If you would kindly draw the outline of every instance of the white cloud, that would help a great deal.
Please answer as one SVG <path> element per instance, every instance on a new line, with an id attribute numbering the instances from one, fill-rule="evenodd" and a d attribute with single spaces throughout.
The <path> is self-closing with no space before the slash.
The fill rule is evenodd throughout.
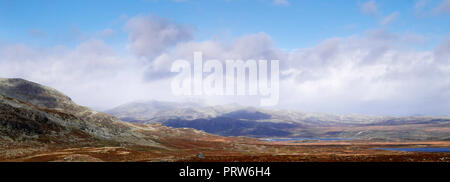
<path id="1" fill-rule="evenodd" d="M 28 32 L 29 35 L 34 38 L 43 38 L 47 37 L 47 35 L 43 30 L 39 29 L 30 29 Z"/>
<path id="2" fill-rule="evenodd" d="M 116 32 L 113 30 L 108 28 L 108 29 L 103 30 L 100 34 L 101 36 L 107 38 L 112 36 L 115 35 Z"/>
<path id="3" fill-rule="evenodd" d="M 141 15 L 132 18 L 127 21 L 126 25 L 126 29 L 129 33 L 130 48 L 136 55 L 140 56 L 145 57 L 150 60 L 167 49 L 181 42 L 189 40 L 193 38 L 192 31 L 189 27 L 183 25 L 177 24 L 167 19 L 150 15 L 146 16 Z"/>
<path id="4" fill-rule="evenodd" d="M 378 7 L 375 0 L 370 0 L 360 5 L 360 10 L 365 14 L 370 15 L 374 15 L 378 14 Z"/>
<path id="5" fill-rule="evenodd" d="M 450 0 L 442 0 L 435 5 L 434 7 L 430 5 L 436 4 L 434 3 L 430 3 L 431 0 L 418 0 L 415 4 L 414 8 L 415 10 L 415 14 L 420 17 L 422 17 L 428 15 L 439 15 L 443 14 L 450 13 Z"/>
<path id="6" fill-rule="evenodd" d="M 354 36 L 347 38 L 330 39 L 313 48 L 299 50 L 291 53 L 289 59 L 291 72 L 290 77 L 283 80 L 287 83 L 279 87 L 286 89 L 286 94 L 291 93 L 284 98 L 280 98 L 280 104 L 307 110 L 327 112 L 346 112 L 405 115 L 410 114 L 447 114 L 446 110 L 450 109 L 449 100 L 450 67 L 449 59 L 450 41 L 444 42 L 433 51 L 419 51 L 412 48 L 405 47 L 406 43 L 401 42 L 406 39 L 402 36 L 388 33 L 382 30 L 368 32 L 362 36 Z"/>
<path id="7" fill-rule="evenodd" d="M 390 24 L 396 20 L 398 18 L 399 14 L 398 12 L 395 12 L 385 17 L 381 22 L 382 25 L 386 25 Z"/>
<path id="8" fill-rule="evenodd" d="M 415 3 L 414 7 L 416 11 L 421 11 L 426 7 L 429 2 L 429 0 L 419 0 Z"/>
<path id="9" fill-rule="evenodd" d="M 156 99 L 161 100 L 178 100 L 183 98 L 175 97 L 170 92 L 170 78 L 169 69 L 172 62 L 177 59 L 192 60 L 193 51 L 203 51 L 204 60 L 215 59 L 222 61 L 228 59 L 279 59 L 281 64 L 280 102 L 279 107 L 318 112 L 392 114 L 447 114 L 450 109 L 450 39 L 444 41 L 431 50 L 420 50 L 413 47 L 427 40 L 424 36 L 411 33 L 393 34 L 383 30 L 371 30 L 362 35 L 331 38 L 313 47 L 303 48 L 292 51 L 282 51 L 267 33 L 259 33 L 242 36 L 229 42 L 214 40 L 200 41 L 188 40 L 192 34 L 182 26 L 163 19 L 147 16 L 139 16 L 130 19 L 126 26 L 130 35 L 130 49 L 134 54 L 122 56 L 115 54 L 116 50 L 100 40 L 90 39 L 84 41 L 74 48 L 59 46 L 48 48 L 35 48 L 24 45 L 3 45 L 0 49 L 0 72 L 2 77 L 20 77 L 51 86 L 71 96 L 76 102 L 96 108 L 105 109 L 136 100 Z M 259 102 L 259 98 L 245 97 L 199 97 L 209 103 L 237 102 L 243 104 Z"/>
<path id="10" fill-rule="evenodd" d="M 204 60 L 211 59 L 217 59 L 221 61 L 228 59 L 280 59 L 282 72 L 280 107 L 310 111 L 346 113 L 352 112 L 361 113 L 402 115 L 427 113 L 438 114 L 445 114 L 449 108 L 450 98 L 448 86 L 450 82 L 450 74 L 448 56 L 450 41 L 442 43 L 435 51 L 419 51 L 415 49 L 414 45 L 423 43 L 427 39 L 420 35 L 409 33 L 399 35 L 390 33 L 384 30 L 373 30 L 361 35 L 357 35 L 346 38 L 333 38 L 325 41 L 315 47 L 286 52 L 277 47 L 269 35 L 262 33 L 247 35 L 236 39 L 230 43 L 215 41 L 191 41 L 178 44 L 173 50 L 158 57 L 153 63 L 152 69 L 146 76 L 153 76 L 157 79 L 166 76 L 172 61 L 178 59 L 192 60 L 192 52 L 197 51 L 203 51 Z M 256 100 L 249 97 L 243 98 L 201 97 L 209 103 L 218 103 L 237 102 L 243 104 L 253 103 L 257 104 Z M 423 108 L 424 103 L 427 107 Z"/>
<path id="11" fill-rule="evenodd" d="M 276 5 L 283 5 L 286 6 L 291 4 L 286 0 L 275 0 L 272 2 Z"/>
<path id="12" fill-rule="evenodd" d="M 428 42 L 429 39 L 426 37 L 422 35 L 413 33 L 405 33 L 402 37 L 402 42 L 404 42 L 409 45 L 421 45 Z"/>
<path id="13" fill-rule="evenodd" d="M 434 53 L 436 60 L 444 66 L 445 69 L 445 66 L 448 70 L 449 69 L 450 63 L 450 38 L 449 38 L 444 41 L 438 46 L 435 48 Z"/>
<path id="14" fill-rule="evenodd" d="M 450 13 L 450 0 L 443 0 L 434 10 L 435 13 L 438 14 L 446 13 Z"/>
<path id="15" fill-rule="evenodd" d="M 266 33 L 258 33 L 256 34 L 252 34 L 237 38 L 229 43 L 221 41 L 213 40 L 199 42 L 197 41 L 189 41 L 180 43 L 169 52 L 167 52 L 155 58 L 149 67 L 146 77 L 148 80 L 152 80 L 170 77 L 173 73 L 168 72 L 172 62 L 178 59 L 193 60 L 193 52 L 200 51 L 203 53 L 204 60 L 215 59 L 225 62 L 226 59 L 239 59 L 243 60 L 252 59 L 281 59 L 283 55 L 282 51 L 276 47 L 272 39 Z"/>
<path id="16" fill-rule="evenodd" d="M 73 48 L 58 46 L 50 48 L 32 48 L 25 45 L 6 45 L 0 49 L 0 67 L 1 77 L 17 77 L 26 79 L 53 87 L 68 95 L 78 103 L 99 109 L 103 109 L 110 108 L 131 100 L 146 98 L 152 98 L 160 90 L 147 83 L 143 80 L 143 74 L 145 70 L 145 63 L 130 57 L 121 57 L 115 54 L 113 49 L 100 40 L 88 40 Z"/>

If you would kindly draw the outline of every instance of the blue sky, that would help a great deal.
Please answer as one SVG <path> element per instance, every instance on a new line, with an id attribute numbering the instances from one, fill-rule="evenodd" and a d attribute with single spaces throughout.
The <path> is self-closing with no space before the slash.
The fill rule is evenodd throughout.
<path id="1" fill-rule="evenodd" d="M 440 37 L 450 31 L 449 14 L 435 15 L 432 11 L 442 1 L 434 0 L 425 1 L 424 15 L 420 15 L 415 7 L 419 1 L 409 0 L 376 0 L 377 13 L 372 15 L 361 13 L 361 6 L 366 2 L 359 0 L 349 0 L 311 1 L 305 0 L 289 1 L 287 5 L 279 5 L 269 0 L 201 0 L 197 1 L 187 0 L 181 2 L 166 0 L 142 0 L 134 1 L 112 0 L 100 0 L 90 1 L 86 0 L 72 1 L 48 0 L 0 0 L 0 40 L 11 42 L 19 42 L 43 45 L 75 45 L 77 41 L 73 39 L 74 32 L 81 32 L 85 36 L 92 36 L 106 28 L 114 30 L 118 34 L 108 42 L 119 45 L 126 43 L 127 35 L 123 30 L 123 19 L 141 14 L 151 14 L 167 18 L 176 22 L 192 26 L 196 29 L 194 37 L 198 40 L 205 40 L 215 38 L 231 38 L 253 33 L 264 32 L 270 35 L 279 47 L 286 49 L 292 49 L 306 47 L 315 45 L 327 38 L 348 36 L 362 33 L 371 29 L 382 28 L 399 33 L 416 33 L 430 36 L 430 44 L 436 44 Z M 382 19 L 397 11 L 398 15 L 394 22 L 388 25 L 381 25 Z M 45 40 L 29 35 L 32 30 L 42 31 L 46 36 Z"/>
<path id="2" fill-rule="evenodd" d="M 100 110 L 105 110 L 121 104 L 138 100 L 195 101 L 212 104 L 238 103 L 244 105 L 258 106 L 260 98 L 246 97 L 175 97 L 170 90 L 170 65 L 177 59 L 191 60 L 193 51 L 201 51 L 205 57 L 221 60 L 230 59 L 280 59 L 280 99 L 277 107 L 313 112 L 379 114 L 384 115 L 449 115 L 450 99 L 450 0 L 332 0 L 324 1 L 300 0 L 89 0 L 0 0 L 0 77 L 20 77 L 56 88 L 69 96 L 78 103 Z"/>

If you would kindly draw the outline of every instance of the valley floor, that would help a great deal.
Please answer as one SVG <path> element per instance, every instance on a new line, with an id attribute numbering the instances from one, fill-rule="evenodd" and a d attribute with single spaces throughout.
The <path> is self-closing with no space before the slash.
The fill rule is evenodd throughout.
<path id="1" fill-rule="evenodd" d="M 53 147 L 49 146 L 38 148 L 26 148 L 2 149 L 3 151 L 16 152 L 15 154 L 8 157 L 4 154 L 0 158 L 1 161 L 22 161 L 27 162 L 50 161 L 135 161 L 162 162 L 285 162 L 393 162 L 450 162 L 450 152 L 408 152 L 385 150 L 381 150 L 377 148 L 407 148 L 450 147 L 450 141 L 397 142 L 341 141 L 324 141 L 303 143 L 289 142 L 268 142 L 250 139 L 235 138 L 236 141 L 199 141 L 185 140 L 169 141 L 177 147 L 164 149 L 160 148 L 137 146 L 104 146 L 100 147 L 92 146 L 68 147 Z"/>

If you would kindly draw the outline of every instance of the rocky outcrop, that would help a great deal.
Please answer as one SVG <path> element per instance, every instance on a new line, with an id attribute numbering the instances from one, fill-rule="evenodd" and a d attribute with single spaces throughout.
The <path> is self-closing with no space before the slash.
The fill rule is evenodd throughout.
<path id="1" fill-rule="evenodd" d="M 94 111 L 86 107 L 80 106 L 75 103 L 67 96 L 54 89 L 35 83 L 20 79 L 0 79 L 0 130 L 3 136 L 13 140 L 21 139 L 34 139 L 39 140 L 44 139 L 55 142 L 58 141 L 78 141 L 83 139 L 96 140 L 106 140 L 119 143 L 127 143 L 154 146 L 161 146 L 152 140 L 152 136 L 143 134 L 134 125 L 123 122 L 113 116 L 103 113 Z"/>

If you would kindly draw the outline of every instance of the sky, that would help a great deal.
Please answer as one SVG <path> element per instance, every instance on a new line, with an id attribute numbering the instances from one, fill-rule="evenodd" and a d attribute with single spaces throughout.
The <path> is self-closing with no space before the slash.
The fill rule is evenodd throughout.
<path id="1" fill-rule="evenodd" d="M 105 110 L 119 105 L 138 100 L 195 101 L 211 104 L 238 103 L 244 105 L 257 105 L 258 97 L 225 97 L 221 96 L 177 97 L 170 93 L 170 82 L 173 75 L 169 73 L 171 63 L 177 59 L 192 59 L 193 52 L 201 51 L 206 59 L 280 59 L 280 100 L 276 108 L 293 109 L 308 112 L 322 112 L 342 114 L 353 113 L 387 115 L 450 115 L 450 0 L 333 0 L 327 1 L 295 0 L 148 0 L 126 1 L 112 0 L 78 1 L 42 0 L 0 0 L 0 77 L 20 77 L 56 88 L 69 96 L 77 103 L 100 110 Z"/>

